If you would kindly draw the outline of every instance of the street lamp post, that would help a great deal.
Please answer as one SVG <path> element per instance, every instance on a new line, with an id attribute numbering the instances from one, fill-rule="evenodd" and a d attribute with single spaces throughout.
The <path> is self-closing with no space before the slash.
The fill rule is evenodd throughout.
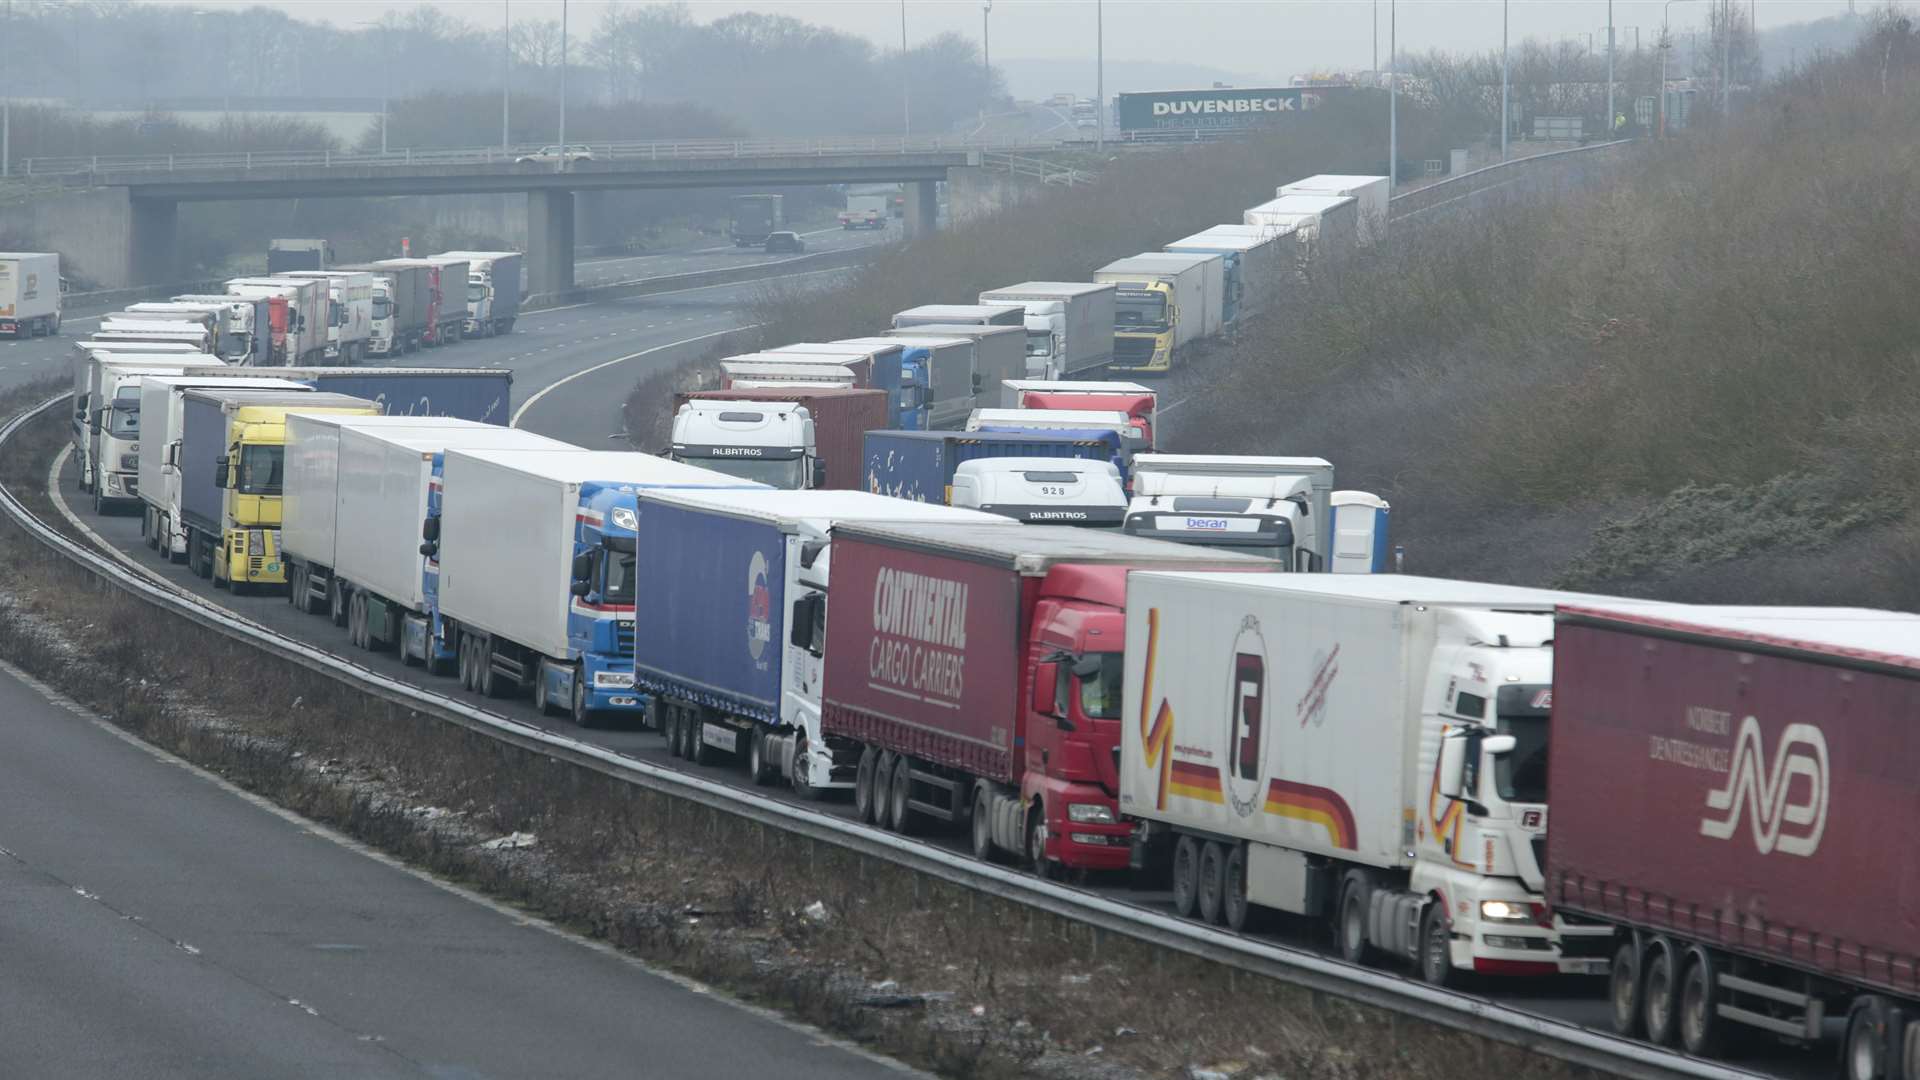
<path id="1" fill-rule="evenodd" d="M 1502 161 L 1507 160 L 1510 123 L 1508 113 L 1510 96 L 1509 67 L 1509 33 L 1508 0 L 1502 0 L 1502 12 L 1501 93 L 1501 131 L 1500 144 Z"/>
<path id="2" fill-rule="evenodd" d="M 992 8 L 992 0 L 983 0 L 983 36 L 982 40 L 983 50 L 983 95 L 991 89 L 990 38 L 990 15 Z"/>
<path id="3" fill-rule="evenodd" d="M 511 23 L 510 0 L 503 0 L 503 83 L 502 106 L 502 140 L 501 145 L 503 154 L 510 154 L 510 88 L 511 66 L 511 42 L 510 31 Z"/>
<path id="4" fill-rule="evenodd" d="M 906 0 L 900 0 L 901 54 L 902 63 L 901 80 L 903 96 L 903 146 L 911 136 L 911 74 L 907 60 L 908 50 Z"/>
<path id="5" fill-rule="evenodd" d="M 1097 126 L 1096 149 L 1103 153 L 1106 112 L 1106 105 L 1104 95 L 1104 45 L 1103 0 L 1096 0 L 1096 110 Z"/>
<path id="6" fill-rule="evenodd" d="M 10 176 L 10 120 L 12 77 L 10 69 L 4 73 L 5 86 L 0 88 L 0 180 Z M 5 0 L 5 30 L 0 32 L 0 40 L 10 40 L 12 8 L 12 0 Z"/>
<path id="7" fill-rule="evenodd" d="M 559 159 L 556 167 L 561 171 L 566 171 L 568 160 L 565 138 L 566 104 L 567 94 L 567 67 L 568 9 L 567 0 L 562 0 L 560 67 L 560 84 L 558 126 Z"/>
<path id="8" fill-rule="evenodd" d="M 1397 0 L 1390 0 L 1389 60 L 1390 109 L 1389 118 L 1389 192 L 1397 188 Z"/>
<path id="9" fill-rule="evenodd" d="M 1615 137 L 1614 64 L 1615 38 L 1613 16 L 1613 0 L 1608 0 L 1607 51 L 1607 109 L 1605 122 L 1608 140 Z"/>

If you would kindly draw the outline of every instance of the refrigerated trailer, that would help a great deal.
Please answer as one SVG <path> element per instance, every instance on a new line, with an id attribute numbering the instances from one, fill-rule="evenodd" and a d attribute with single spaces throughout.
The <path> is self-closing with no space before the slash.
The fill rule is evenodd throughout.
<path id="1" fill-rule="evenodd" d="M 1545 767 L 1554 662 L 1553 607 L 1574 594 L 1410 576 L 1256 575 L 1137 573 L 1128 581 L 1119 810 L 1144 825 L 1134 837 L 1136 868 L 1170 874 L 1176 911 L 1240 929 L 1254 906 L 1329 921 L 1344 959 L 1358 963 L 1377 953 L 1415 963 L 1424 980 L 1445 985 L 1463 971 L 1512 975 L 1599 974 L 1606 963 L 1568 942 L 1606 937 L 1606 930 L 1544 916 L 1540 851 L 1549 813 Z M 1481 778 L 1463 791 L 1462 775 Z"/>
<path id="2" fill-rule="evenodd" d="M 1920 1076 L 1920 903 L 1911 838 L 1920 796 L 1920 615 L 1859 609 L 1675 607 L 1651 609 L 1596 602 L 1563 605 L 1556 621 L 1552 730 L 1543 780 L 1553 792 L 1545 855 L 1548 902 L 1560 918 L 1581 920 L 1605 932 L 1586 955 L 1611 967 L 1613 1029 L 1705 1057 L 1720 1055 L 1736 1033 L 1756 1033 L 1809 1045 L 1841 1031 L 1840 1076 L 1855 1080 Z"/>
<path id="3" fill-rule="evenodd" d="M 60 329 L 63 293 L 58 254 L 51 253 L 0 252 L 0 332 L 16 338 L 28 338 L 38 335 L 57 335 Z"/>

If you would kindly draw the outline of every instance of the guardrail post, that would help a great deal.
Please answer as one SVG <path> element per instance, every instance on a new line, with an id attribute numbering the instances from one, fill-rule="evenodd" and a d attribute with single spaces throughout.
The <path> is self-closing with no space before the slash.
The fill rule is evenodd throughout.
<path id="1" fill-rule="evenodd" d="M 323 167 L 327 167 L 330 168 L 331 161 L 330 148 L 325 148 L 323 151 Z"/>
<path id="2" fill-rule="evenodd" d="M 405 151 L 405 160 L 407 164 L 411 164 L 411 149 L 409 146 Z"/>
<path id="3" fill-rule="evenodd" d="M 170 153 L 168 155 L 168 171 L 174 171 L 174 154 Z M 94 159 L 97 167 L 97 157 Z"/>
<path id="4" fill-rule="evenodd" d="M 252 152 L 248 151 L 245 155 L 245 169 L 250 171 L 252 162 Z"/>

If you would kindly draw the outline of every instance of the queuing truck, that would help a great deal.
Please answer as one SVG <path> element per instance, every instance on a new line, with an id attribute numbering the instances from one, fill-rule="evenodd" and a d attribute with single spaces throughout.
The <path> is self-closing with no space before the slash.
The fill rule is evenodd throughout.
<path id="1" fill-rule="evenodd" d="M 160 316 L 138 316 L 120 313 L 103 317 L 90 340 L 102 342 L 189 344 L 199 352 L 212 356 L 216 345 L 216 335 L 206 324 L 189 318 L 171 318 Z"/>
<path id="2" fill-rule="evenodd" d="M 869 492 L 907 500 L 953 505 L 954 481 L 961 467 L 971 461 L 1002 458 L 1043 459 L 1065 462 L 1081 460 L 1118 466 L 1122 456 L 1119 434 L 1113 431 L 1041 432 L 868 431 L 864 439 L 862 486 Z"/>
<path id="3" fill-rule="evenodd" d="M 317 364 L 324 358 L 327 337 L 329 301 L 327 283 L 320 280 L 272 277 L 231 279 L 225 283 L 226 291 L 232 295 L 251 298 L 280 296 L 286 299 L 285 325 L 275 329 L 282 331 L 282 346 L 275 358 L 275 365 Z"/>
<path id="4" fill-rule="evenodd" d="M 518 252 L 456 251 L 444 253 L 441 257 L 466 258 L 469 262 L 466 296 L 467 312 L 464 331 L 467 336 L 488 337 L 511 332 L 519 311 L 524 289 L 522 254 Z"/>
<path id="5" fill-rule="evenodd" d="M 1003 457 L 961 462 L 951 481 L 951 506 L 975 509 L 1021 522 L 1095 528 L 1120 528 L 1128 505 L 1122 472 L 1112 461 L 1064 461 L 1054 458 Z"/>
<path id="6" fill-rule="evenodd" d="M 721 361 L 722 381 L 727 389 L 794 388 L 828 389 L 833 388 L 856 389 L 857 377 L 853 370 L 841 365 L 796 358 L 776 360 L 737 357 Z M 754 358 L 759 354 L 747 354 Z"/>
<path id="7" fill-rule="evenodd" d="M 367 272 L 373 275 L 370 331 L 367 344 L 368 355 L 385 357 L 410 353 L 421 347 L 429 313 L 433 305 L 432 286 L 426 266 L 384 266 L 375 262 L 338 268 L 342 270 Z"/>
<path id="8" fill-rule="evenodd" d="M 1333 465 L 1321 458 L 1156 454 L 1137 454 L 1133 459 L 1132 496 L 1124 527 L 1128 533 L 1180 543 L 1251 552 L 1277 559 L 1296 572 L 1325 572 L 1333 541 L 1331 502 L 1334 480 Z"/>
<path id="9" fill-rule="evenodd" d="M 1359 200 L 1349 196 L 1306 194 L 1288 194 L 1243 211 L 1243 224 L 1292 233 L 1305 247 L 1304 261 L 1342 257 L 1357 245 L 1359 233 Z"/>
<path id="10" fill-rule="evenodd" d="M 1000 523 L 990 515 L 891 499 L 860 492 L 809 493 L 778 491 L 656 489 L 640 494 L 636 545 L 647 555 L 638 562 L 636 588 L 656 617 L 636 621 L 635 686 L 647 695 L 651 724 L 666 734 L 672 753 L 704 764 L 720 753 L 738 755 L 756 784 L 784 780 L 805 798 L 851 787 L 858 760 L 857 746 L 823 735 L 819 715 L 833 528 L 856 522 L 938 523 L 951 527 Z"/>
<path id="11" fill-rule="evenodd" d="M 1223 324 L 1232 326 L 1245 316 L 1256 314 L 1277 299 L 1288 270 L 1295 269 L 1297 252 L 1282 239 L 1262 230 L 1246 226 L 1221 225 L 1166 245 L 1165 251 L 1178 254 L 1217 254 L 1223 259 Z"/>
<path id="12" fill-rule="evenodd" d="M 107 354 L 87 364 L 87 406 L 75 411 L 80 453 L 76 457 L 82 490 L 91 492 L 96 514 L 137 500 L 142 411 L 140 384 L 145 375 L 179 374 L 191 367 L 200 370 L 227 370 L 208 356 L 210 367 L 183 363 L 181 355 Z"/>
<path id="13" fill-rule="evenodd" d="M 17 339 L 45 335 L 58 335 L 61 326 L 62 286 L 58 254 L 48 253 L 0 252 L 0 333 Z"/>
<path id="14" fill-rule="evenodd" d="M 416 280 L 411 287 L 420 306 L 419 348 L 444 344 L 443 332 L 454 320 L 464 322 L 465 306 L 463 298 L 467 286 L 464 280 L 455 281 L 451 274 L 443 275 L 441 265 L 430 260 L 410 257 L 378 260 L 368 265 L 384 272 L 417 271 L 423 280 Z"/>
<path id="15" fill-rule="evenodd" d="M 763 246 L 771 233 L 783 230 L 785 225 L 783 196 L 778 194 L 751 194 L 734 196 L 730 203 L 731 216 L 729 234 L 736 247 Z"/>
<path id="16" fill-rule="evenodd" d="M 267 274 L 276 275 L 296 271 L 323 271 L 329 269 L 331 248 L 324 239 L 274 239 L 269 241 Z"/>
<path id="17" fill-rule="evenodd" d="M 1546 846 L 1546 899 L 1558 918 L 1588 921 L 1605 933 L 1585 955 L 1611 968 L 1614 1030 L 1711 1058 L 1735 1043 L 1783 1039 L 1806 1046 L 1841 1032 L 1840 1076 L 1853 1080 L 1920 1076 L 1920 892 L 1913 887 L 1910 829 L 1920 797 L 1920 745 L 1913 733 L 1920 688 L 1920 616 L 1858 609 L 1646 608 L 1597 601 L 1562 605 L 1554 632 L 1556 662 L 1546 767 L 1527 778 L 1552 789 L 1551 819 Z M 1448 775 L 1467 799 L 1490 788 L 1489 777 Z"/>
<path id="18" fill-rule="evenodd" d="M 244 329 L 247 336 L 248 356 L 244 362 L 247 366 L 266 367 L 281 362 L 275 358 L 284 351 L 285 335 L 288 322 L 288 302 L 284 296 L 239 296 L 230 294 L 184 294 L 173 297 L 172 302 L 202 305 L 209 304 L 230 304 L 245 308 Z"/>
<path id="19" fill-rule="evenodd" d="M 985 860 L 997 849 L 1024 857 L 1043 875 L 1057 865 L 1086 870 L 1126 869 L 1132 825 L 1120 817 L 1117 753 L 1123 720 L 1118 692 L 1125 644 L 1125 580 L 1130 568 L 1267 568 L 1272 563 L 1100 531 L 1010 523 L 975 526 L 840 524 L 833 530 L 833 601 L 827 614 L 822 726 L 824 735 L 858 744 L 854 802 L 860 818 L 906 833 L 926 820 L 969 824 L 973 853 Z"/>
<path id="20" fill-rule="evenodd" d="M 882 229 L 886 227 L 888 215 L 888 197 L 883 194 L 847 194 L 845 208 L 838 215 L 839 222 L 845 231 L 859 228 Z"/>
<path id="21" fill-rule="evenodd" d="M 670 458 L 785 489 L 859 490 L 863 438 L 867 431 L 886 428 L 888 394 L 878 389 L 771 388 L 690 392 L 676 395 Z"/>
<path id="22" fill-rule="evenodd" d="M 1120 439 L 1121 455 L 1116 463 L 1125 477 L 1131 457 L 1148 449 L 1142 440 L 1141 432 L 1127 413 L 1114 410 L 1076 409 L 976 409 L 969 417 L 966 427 L 967 431 L 1046 432 L 1070 432 L 1113 433 Z"/>
<path id="23" fill-rule="evenodd" d="M 830 344 L 876 348 L 900 348 L 899 421 L 891 426 L 904 430 L 925 430 L 958 426 L 973 406 L 972 371 L 974 345 L 971 340 L 953 338 L 933 339 L 880 336 L 843 339 Z"/>
<path id="24" fill-rule="evenodd" d="M 1320 174 L 1278 186 L 1275 196 L 1308 195 L 1353 198 L 1356 202 L 1356 244 L 1361 247 L 1370 247 L 1385 240 L 1387 229 L 1391 195 L 1390 178 L 1385 176 Z"/>
<path id="25" fill-rule="evenodd" d="M 197 575 L 236 592 L 285 582 L 280 536 L 286 414 L 292 410 L 378 414 L 374 403 L 340 394 L 298 391 L 276 393 L 206 387 L 184 389 L 178 443 L 169 450 L 179 471 L 179 519 L 185 528 L 188 564 Z"/>
<path id="26" fill-rule="evenodd" d="M 324 280 L 327 284 L 329 302 L 324 357 L 349 366 L 360 363 L 370 350 L 373 315 L 374 276 L 371 272 L 330 270 L 290 272 L 284 276 L 291 278 Z"/>
<path id="27" fill-rule="evenodd" d="M 1025 312 L 1021 305 L 1012 303 L 994 304 L 983 303 L 975 305 L 924 305 L 897 312 L 892 318 L 892 327 L 897 329 L 938 325 L 1000 326 L 1025 327 Z"/>
<path id="28" fill-rule="evenodd" d="M 566 711 L 579 724 L 587 727 L 610 715 L 637 715 L 643 704 L 633 685 L 637 560 L 643 555 L 635 547 L 636 492 L 657 487 L 763 488 L 759 484 L 650 455 L 602 451 L 447 450 L 444 458 L 440 512 L 425 540 L 438 565 L 437 649 L 454 651 L 463 686 L 488 698 L 530 691 L 540 711 Z M 648 621 L 664 617 L 646 597 Z"/>
<path id="29" fill-rule="evenodd" d="M 1343 958 L 1357 964 L 1377 955 L 1413 962 L 1426 982 L 1445 986 L 1464 972 L 1504 975 L 1597 974 L 1605 963 L 1584 958 L 1575 942 L 1607 934 L 1603 928 L 1573 925 L 1545 915 L 1538 851 L 1548 820 L 1545 760 L 1554 660 L 1553 607 L 1570 593 L 1409 576 L 1358 577 L 1137 572 L 1126 582 L 1126 652 L 1120 714 L 1119 813 L 1143 826 L 1132 835 L 1136 870 L 1170 875 L 1175 911 L 1241 930 L 1252 907 L 1328 920 Z M 1473 794 L 1448 784 L 1449 769 L 1482 778 Z M 1610 794 L 1633 801 L 1612 776 Z"/>
<path id="30" fill-rule="evenodd" d="M 995 405 L 1002 380 L 1020 378 L 1026 373 L 1024 329 L 1019 325 L 926 324 L 892 329 L 884 333 L 889 338 L 935 341 L 959 338 L 974 342 L 972 366 L 968 385 L 975 409 Z"/>
<path id="31" fill-rule="evenodd" d="M 1158 392 L 1138 383 L 1119 381 L 1083 381 L 1007 380 L 1002 383 L 1000 407 L 1007 409 L 1120 411 L 1127 414 L 1135 432 L 1134 441 L 1137 446 L 1150 450 L 1155 446 L 1154 425 Z"/>
<path id="32" fill-rule="evenodd" d="M 198 322 L 212 329 L 216 343 L 212 354 L 228 364 L 254 366 L 258 358 L 254 329 L 265 302 L 229 296 L 205 297 L 182 296 L 172 300 L 136 303 L 125 309 L 128 315 Z"/>
<path id="33" fill-rule="evenodd" d="M 903 374 L 904 347 L 901 342 L 881 339 L 881 343 L 858 344 L 848 341 L 824 343 L 791 343 L 766 350 L 761 354 L 772 358 L 829 363 L 847 367 L 854 375 L 856 387 L 884 390 L 887 395 L 887 420 L 883 427 L 901 428 L 911 407 Z"/>
<path id="34" fill-rule="evenodd" d="M 422 261 L 437 268 L 436 286 L 438 295 L 434 311 L 434 344 L 457 344 L 463 339 L 468 315 L 468 297 L 471 284 L 471 260 L 457 255 L 435 255 L 425 257 Z"/>
<path id="35" fill-rule="evenodd" d="M 336 625 L 346 626 L 351 644 L 371 650 L 397 647 L 409 636 L 416 651 L 400 653 L 408 662 L 425 656 L 425 557 L 420 547 L 434 462 L 447 449 L 562 444 L 490 424 L 445 417 L 369 416 L 294 412 L 288 415 L 281 543 L 289 586 L 289 600 L 300 612 L 329 614 Z"/>
<path id="36" fill-rule="evenodd" d="M 142 508 L 142 537 L 163 561 L 185 562 L 187 552 L 185 527 L 180 518 L 180 479 L 179 450 L 185 391 L 196 388 L 287 393 L 309 392 L 312 388 L 291 381 L 219 369 L 206 369 L 189 374 L 166 375 L 144 374 L 139 382 L 141 439 L 148 449 L 138 460 L 136 489 Z"/>
<path id="37" fill-rule="evenodd" d="M 1103 283 L 1027 282 L 980 293 L 980 305 L 1019 305 L 1023 308 L 1026 334 L 1026 378 L 1058 381 L 1103 368 L 1112 360 L 1116 286 Z"/>
<path id="38" fill-rule="evenodd" d="M 1224 284 L 1224 262 L 1218 255 L 1149 253 L 1112 262 L 1093 273 L 1096 281 L 1116 285 L 1113 371 L 1164 374 L 1171 371 L 1195 342 L 1220 332 Z"/>

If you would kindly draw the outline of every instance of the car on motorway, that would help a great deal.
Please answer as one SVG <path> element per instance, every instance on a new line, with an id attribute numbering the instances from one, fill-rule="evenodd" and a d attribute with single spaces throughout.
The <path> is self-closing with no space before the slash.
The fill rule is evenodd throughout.
<path id="1" fill-rule="evenodd" d="M 590 147 L 584 144 L 565 145 L 564 147 L 557 145 L 546 146 L 534 151 L 523 153 L 515 159 L 515 164 L 590 161 L 594 160 Z"/>
<path id="2" fill-rule="evenodd" d="M 806 248 L 804 241 L 798 233 L 791 231 L 776 231 L 768 235 L 763 249 L 768 253 L 778 253 L 782 252 L 797 253 L 804 252 Z"/>

